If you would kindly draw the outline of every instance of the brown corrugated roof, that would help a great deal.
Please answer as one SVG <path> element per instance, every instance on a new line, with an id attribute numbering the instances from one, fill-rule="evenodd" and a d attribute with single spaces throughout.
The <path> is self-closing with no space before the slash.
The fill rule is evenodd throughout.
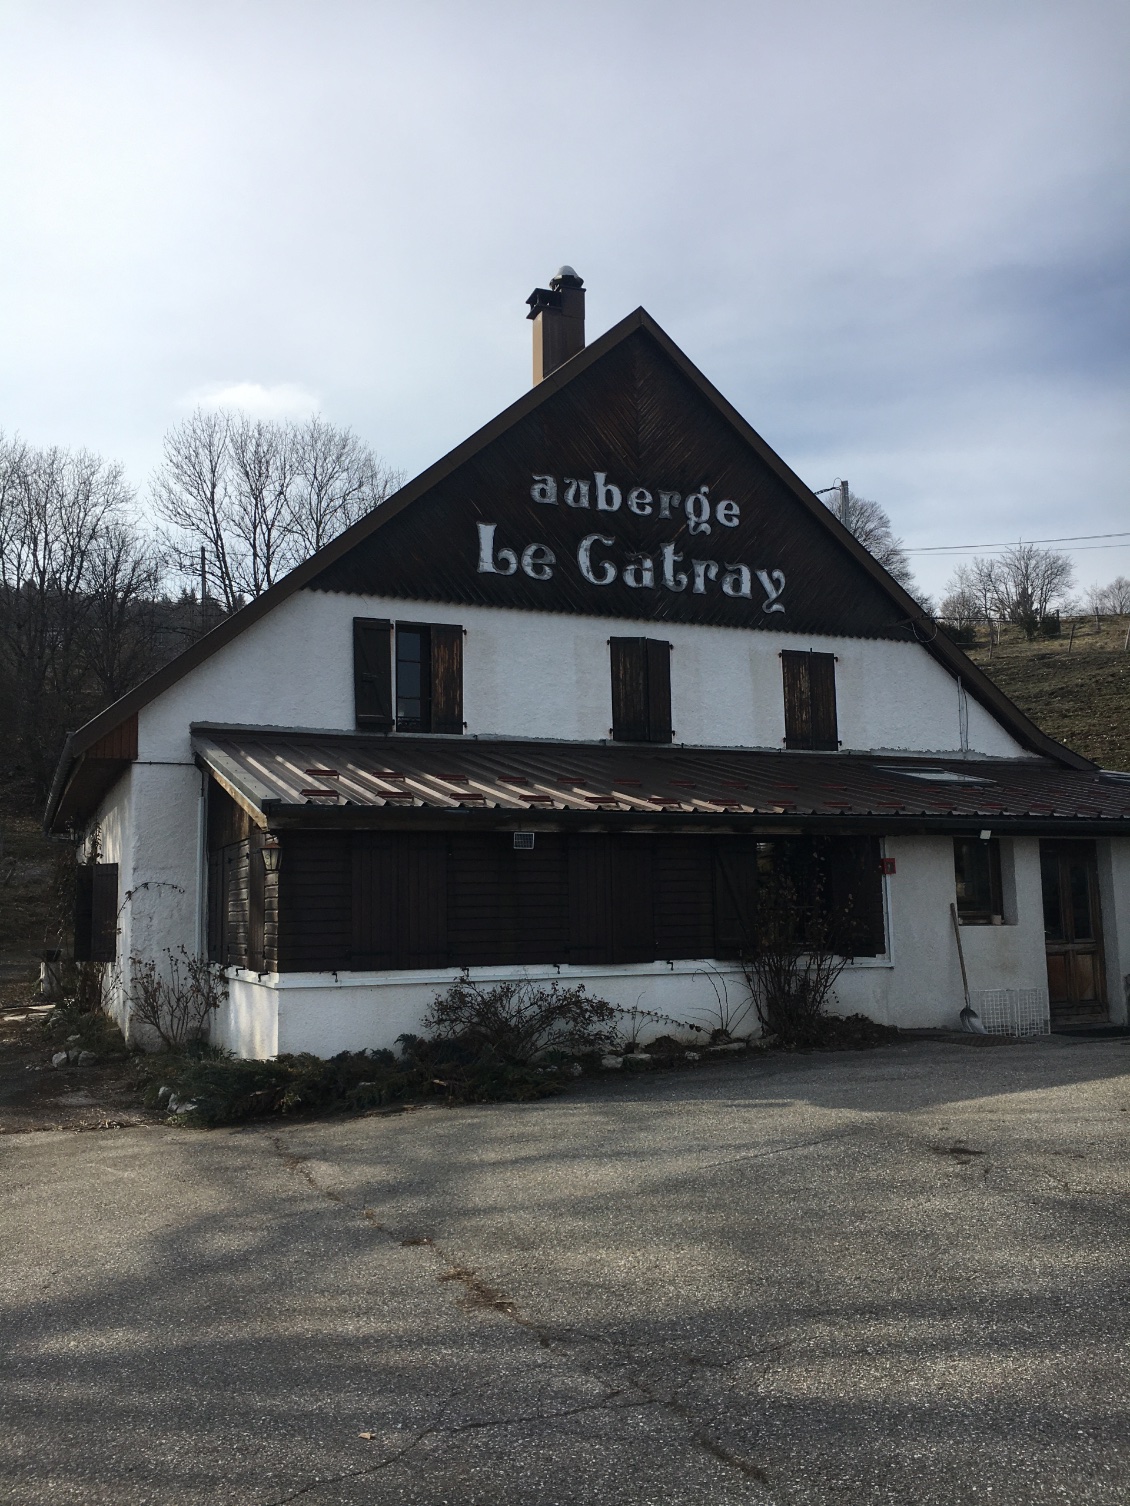
<path id="1" fill-rule="evenodd" d="M 1065 770 L 1048 761 L 796 752 L 411 736 L 390 738 L 197 726 L 193 744 L 198 758 L 237 799 L 265 822 L 375 825 L 447 814 L 457 821 L 482 812 L 495 822 L 600 820 L 699 823 L 818 823 L 835 826 L 865 821 L 869 826 L 966 829 L 974 823 L 1062 832 L 1064 825 L 1130 831 L 1130 775 Z"/>

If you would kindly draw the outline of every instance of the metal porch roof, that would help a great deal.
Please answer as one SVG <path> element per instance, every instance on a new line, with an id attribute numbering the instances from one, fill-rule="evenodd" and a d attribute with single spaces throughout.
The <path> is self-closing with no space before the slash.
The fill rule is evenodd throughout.
<path id="1" fill-rule="evenodd" d="M 1130 775 L 1058 768 L 1051 761 L 771 751 L 418 736 L 383 737 L 199 726 L 193 728 L 196 757 L 263 825 L 414 825 L 426 818 L 449 817 L 452 824 L 617 826 L 782 825 L 966 830 L 985 826 L 1063 835 L 1130 834 Z"/>

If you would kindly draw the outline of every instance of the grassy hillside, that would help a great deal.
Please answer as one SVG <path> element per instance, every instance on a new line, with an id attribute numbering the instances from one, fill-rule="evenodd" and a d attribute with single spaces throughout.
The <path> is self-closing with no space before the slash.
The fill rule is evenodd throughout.
<path id="1" fill-rule="evenodd" d="M 1070 642 L 1071 622 L 1065 622 L 1061 639 L 1038 639 L 1029 643 L 1018 629 L 1006 627 L 1000 645 L 994 649 L 991 661 L 985 635 L 969 655 L 1029 717 L 1051 736 L 1111 769 L 1130 770 L 1130 653 L 1124 649 L 1130 618 L 1103 618 L 1097 632 L 1093 618 L 1077 619 L 1074 643 Z"/>

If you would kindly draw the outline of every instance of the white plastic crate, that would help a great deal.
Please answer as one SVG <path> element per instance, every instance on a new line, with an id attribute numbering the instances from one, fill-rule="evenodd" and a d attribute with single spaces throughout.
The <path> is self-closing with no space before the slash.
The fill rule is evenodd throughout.
<path id="1" fill-rule="evenodd" d="M 986 1033 L 1019 1036 L 1023 1037 L 1050 1034 L 1050 1012 L 1046 994 L 1043 989 L 997 989 L 974 991 L 973 996 L 973 1008 L 979 1016 Z"/>

